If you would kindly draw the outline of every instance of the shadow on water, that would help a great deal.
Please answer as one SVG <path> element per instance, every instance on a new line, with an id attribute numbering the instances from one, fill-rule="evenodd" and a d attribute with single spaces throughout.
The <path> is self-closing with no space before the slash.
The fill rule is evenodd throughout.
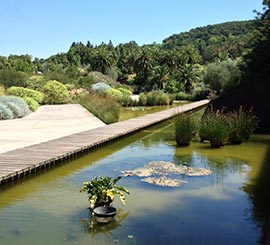
<path id="1" fill-rule="evenodd" d="M 261 234 L 260 239 L 258 242 L 262 244 L 270 244 L 270 147 L 268 144 L 268 148 L 266 152 L 264 161 L 258 175 L 254 177 L 250 177 L 250 180 L 243 186 L 243 190 L 247 193 L 252 204 L 251 210 L 249 211 L 252 219 L 258 226 L 261 230 Z"/>

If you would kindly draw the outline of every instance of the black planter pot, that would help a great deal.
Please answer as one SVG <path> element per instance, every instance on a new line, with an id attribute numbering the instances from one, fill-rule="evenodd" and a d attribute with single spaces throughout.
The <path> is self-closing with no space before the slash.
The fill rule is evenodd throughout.
<path id="1" fill-rule="evenodd" d="M 108 223 L 112 221 L 116 214 L 117 210 L 117 209 L 111 206 L 101 206 L 94 208 L 93 212 L 96 218 L 96 221 L 100 223 Z"/>

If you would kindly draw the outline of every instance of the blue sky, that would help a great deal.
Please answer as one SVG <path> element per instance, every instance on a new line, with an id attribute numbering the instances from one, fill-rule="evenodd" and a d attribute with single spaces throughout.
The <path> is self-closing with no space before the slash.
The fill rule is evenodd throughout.
<path id="1" fill-rule="evenodd" d="M 134 40 L 139 44 L 160 43 L 168 36 L 202 26 L 230 21 L 254 19 L 255 15 L 252 10 L 262 10 L 261 0 L 225 0 L 221 1 L 211 0 L 105 0 L 20 0 L 0 0 L 0 55 L 5 56 L 12 54 L 29 54 L 33 57 L 46 58 L 57 53 L 66 52 L 74 41 L 86 43 L 88 40 L 95 45 L 112 40 L 113 44 L 125 43 Z"/>

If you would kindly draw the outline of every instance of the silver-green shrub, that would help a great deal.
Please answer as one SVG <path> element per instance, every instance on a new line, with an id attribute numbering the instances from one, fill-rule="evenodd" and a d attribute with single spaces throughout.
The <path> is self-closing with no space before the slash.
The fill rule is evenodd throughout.
<path id="1" fill-rule="evenodd" d="M 0 96 L 0 119 L 2 120 L 19 118 L 23 117 L 29 114 L 30 112 L 29 108 L 27 104 L 23 99 L 13 96 Z"/>
<path id="2" fill-rule="evenodd" d="M 93 84 L 91 87 L 93 91 L 97 93 L 98 92 L 105 92 L 110 89 L 112 88 L 107 84 L 102 82 L 98 82 L 100 83 Z"/>

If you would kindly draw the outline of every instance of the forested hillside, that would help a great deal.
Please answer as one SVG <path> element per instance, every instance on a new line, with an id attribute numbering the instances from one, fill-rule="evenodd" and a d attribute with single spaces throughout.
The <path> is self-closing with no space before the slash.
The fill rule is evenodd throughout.
<path id="1" fill-rule="evenodd" d="M 203 27 L 199 27 L 183 33 L 173 35 L 163 40 L 162 46 L 166 49 L 180 49 L 184 46 L 190 44 L 194 46 L 194 48 L 198 50 L 204 61 L 212 62 L 211 61 L 218 56 L 223 55 L 228 55 L 232 58 L 236 58 L 240 56 L 248 49 L 252 48 L 252 41 L 253 32 L 256 27 L 256 23 L 253 19 L 249 21 L 239 21 L 223 23 L 222 24 L 210 25 Z"/>

